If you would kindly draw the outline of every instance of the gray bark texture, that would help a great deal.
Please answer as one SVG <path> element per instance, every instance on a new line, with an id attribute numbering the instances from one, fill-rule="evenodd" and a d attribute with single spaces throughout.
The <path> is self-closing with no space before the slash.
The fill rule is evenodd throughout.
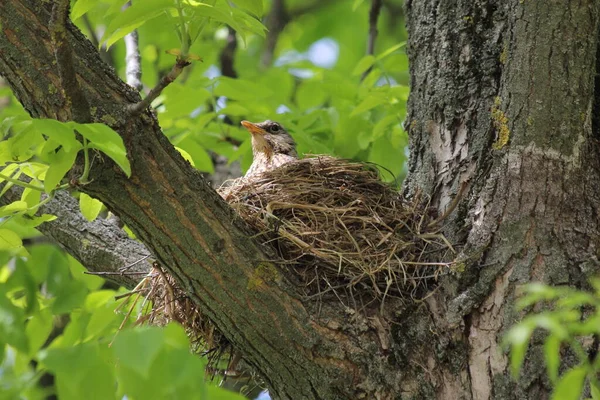
<path id="1" fill-rule="evenodd" d="M 245 225 L 164 137 L 153 114 L 148 111 L 133 116 L 126 110 L 141 99 L 100 58 L 94 46 L 70 23 L 66 27 L 78 83 L 91 107 L 92 120 L 108 124 L 124 138 L 133 171 L 129 179 L 108 159 L 93 163 L 92 183 L 77 188 L 99 199 L 137 234 L 146 247 L 131 248 L 131 254 L 149 252 L 179 283 L 250 364 L 259 371 L 276 399 L 543 399 L 550 396 L 540 349 L 534 346 L 527 356 L 521 382 L 509 378 L 507 356 L 499 344 L 503 333 L 520 316 L 512 307 L 520 286 L 532 280 L 584 288 L 590 274 L 598 273 L 600 250 L 600 168 L 598 98 L 600 10 L 596 1 L 466 0 L 406 1 L 412 86 L 406 125 L 410 135 L 411 155 L 405 192 L 409 196 L 419 189 L 430 195 L 441 214 L 465 184 L 458 207 L 448 216 L 444 233 L 460 252 L 455 275 L 445 276 L 436 291 L 420 303 L 387 303 L 392 315 L 381 316 L 379 309 L 355 311 L 336 300 L 303 299 L 295 292 L 293 276 L 270 261 L 274 255 L 254 239 Z M 68 120 L 74 117 L 61 87 L 49 32 L 50 8 L 37 0 L 5 0 L 0 3 L 0 73 L 32 116 Z M 54 238 L 91 269 L 96 261 L 78 247 L 82 243 L 54 234 Z M 65 204 L 63 216 L 78 216 L 67 195 L 54 199 Z M 62 218 L 45 227 L 50 235 L 69 224 Z M 85 227 L 94 233 L 104 228 L 90 223 Z M 102 241 L 89 237 L 101 249 Z"/>
<path id="2" fill-rule="evenodd" d="M 600 92 L 598 77 L 599 2 L 586 0 L 576 2 L 512 0 L 502 2 L 485 0 L 427 1 L 408 0 L 406 4 L 409 38 L 408 48 L 412 80 L 407 125 L 410 135 L 411 156 L 406 190 L 408 194 L 418 188 L 432 194 L 435 205 L 443 211 L 464 181 L 469 185 L 444 232 L 455 243 L 462 244 L 462 259 L 455 277 L 445 279 L 437 293 L 426 301 L 431 319 L 418 318 L 412 343 L 436 344 L 407 354 L 412 372 L 406 373 L 414 383 L 413 397 L 449 399 L 548 399 L 550 390 L 539 345 L 529 351 L 520 383 L 509 377 L 507 356 L 499 344 L 505 331 L 520 317 L 513 305 L 520 286 L 532 281 L 586 288 L 588 278 L 599 271 L 600 241 L 599 211 L 600 205 L 599 116 L 594 102 Z"/>

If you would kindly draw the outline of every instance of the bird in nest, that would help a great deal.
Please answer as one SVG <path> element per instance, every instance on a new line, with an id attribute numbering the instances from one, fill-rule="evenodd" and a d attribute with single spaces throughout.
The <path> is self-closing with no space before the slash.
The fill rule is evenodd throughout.
<path id="1" fill-rule="evenodd" d="M 252 137 L 253 162 L 244 176 L 245 178 L 271 170 L 298 159 L 295 141 L 291 136 L 279 123 L 269 120 L 259 123 L 253 123 L 245 120 L 240 123 L 251 133 Z"/>

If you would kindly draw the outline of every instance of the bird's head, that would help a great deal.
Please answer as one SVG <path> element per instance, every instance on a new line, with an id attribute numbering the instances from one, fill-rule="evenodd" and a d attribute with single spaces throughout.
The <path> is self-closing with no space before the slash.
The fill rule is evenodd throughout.
<path id="1" fill-rule="evenodd" d="M 294 140 L 291 136 L 279 123 L 269 120 L 259 123 L 253 123 L 245 120 L 240 123 L 252 134 L 252 146 L 254 155 L 265 155 L 268 159 L 274 154 L 283 154 L 295 157 L 297 156 L 296 149 L 296 145 Z"/>

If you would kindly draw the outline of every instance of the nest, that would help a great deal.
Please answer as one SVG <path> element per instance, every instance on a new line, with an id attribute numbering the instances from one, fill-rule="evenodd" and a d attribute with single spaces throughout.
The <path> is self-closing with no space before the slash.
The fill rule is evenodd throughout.
<path id="1" fill-rule="evenodd" d="M 438 274 L 448 268 L 451 263 L 443 261 L 452 247 L 442 235 L 437 232 L 437 222 L 432 222 L 432 214 L 419 194 L 410 201 L 403 199 L 393 187 L 381 181 L 378 171 L 374 166 L 325 156 L 318 156 L 301 160 L 251 178 L 242 178 L 228 182 L 217 191 L 257 233 L 260 240 L 273 246 L 282 264 L 289 264 L 306 288 L 308 296 L 341 290 L 373 298 L 417 296 L 426 291 Z"/>
<path id="2" fill-rule="evenodd" d="M 435 220 L 426 200 L 417 195 L 409 201 L 401 197 L 393 187 L 381 181 L 375 166 L 324 156 L 302 159 L 251 178 L 241 178 L 228 182 L 217 191 L 256 232 L 257 239 L 272 247 L 277 254 L 279 265 L 288 270 L 288 277 L 296 281 L 307 297 L 332 295 L 345 301 L 359 297 L 361 302 L 378 300 L 381 308 L 387 298 L 419 298 L 428 293 L 439 274 L 449 270 L 454 252 L 451 245 L 437 230 L 442 217 Z M 167 274 L 156 264 L 153 270 L 133 293 L 144 297 L 144 304 L 152 303 L 151 309 L 139 314 L 138 323 L 151 323 L 161 325 L 174 320 L 182 324 L 199 352 L 210 355 L 214 361 L 233 356 L 227 341 Z M 232 368 L 228 362 L 226 370 Z"/>

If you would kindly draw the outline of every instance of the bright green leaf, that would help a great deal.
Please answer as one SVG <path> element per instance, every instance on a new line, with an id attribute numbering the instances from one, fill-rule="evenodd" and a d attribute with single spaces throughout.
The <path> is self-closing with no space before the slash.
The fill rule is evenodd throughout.
<path id="1" fill-rule="evenodd" d="M 312 108 L 321 106 L 327 99 L 327 93 L 323 89 L 322 84 L 316 81 L 309 80 L 301 83 L 296 92 L 296 103 L 300 109 L 308 110 Z"/>
<path id="2" fill-rule="evenodd" d="M 148 378 L 152 363 L 162 348 L 164 337 L 164 332 L 158 328 L 146 328 L 133 331 L 123 331 L 118 334 L 114 341 L 113 346 L 116 356 L 120 365 L 128 368 L 139 374 L 143 377 Z"/>
<path id="3" fill-rule="evenodd" d="M 24 320 L 25 317 L 22 309 L 14 305 L 4 294 L 0 292 L 0 343 L 6 343 L 14 347 L 21 352 L 28 353 L 29 346 L 27 337 L 25 333 Z"/>
<path id="4" fill-rule="evenodd" d="M 110 400 L 116 398 L 116 393 L 114 367 L 114 362 L 112 358 L 110 349 L 97 343 L 87 343 L 71 347 L 55 348 L 44 351 L 40 354 L 40 359 L 54 375 L 56 380 L 59 398 L 63 400 L 77 400 L 81 399 L 100 400 Z"/>
<path id="5" fill-rule="evenodd" d="M 103 205 L 99 200 L 95 199 L 84 193 L 80 193 L 79 202 L 81 211 L 83 215 L 88 221 L 92 221 L 96 219 L 102 209 Z"/>
<path id="6" fill-rule="evenodd" d="M 5 206 L 1 207 L 0 208 L 0 217 L 10 216 L 11 215 L 24 211 L 28 208 L 28 206 L 27 202 L 23 201 L 15 201 Z"/>
<path id="7" fill-rule="evenodd" d="M 372 55 L 366 55 L 358 62 L 352 73 L 353 76 L 361 75 L 362 74 L 369 69 L 373 65 L 375 61 L 375 57 Z"/>
<path id="8" fill-rule="evenodd" d="M 78 151 L 79 150 L 73 150 L 69 152 L 62 148 L 52 155 L 51 162 L 45 177 L 44 183 L 44 187 L 47 193 L 49 193 L 54 190 L 74 164 Z"/>
<path id="9" fill-rule="evenodd" d="M 123 141 L 119 134 L 106 125 L 97 123 L 87 124 L 78 124 L 72 123 L 80 134 L 91 142 L 88 147 L 98 149 L 110 157 L 125 173 L 129 177 L 131 174 L 131 169 Z"/>
<path id="10" fill-rule="evenodd" d="M 0 250 L 14 250 L 22 247 L 22 240 L 17 234 L 10 230 L 6 229 L 0 229 Z"/>
<path id="11" fill-rule="evenodd" d="M 98 0 L 78 0 L 73 7 L 71 13 L 71 19 L 74 21 L 81 17 L 85 14 L 89 12 L 94 6 L 98 4 Z"/>
<path id="12" fill-rule="evenodd" d="M 387 49 L 378 55 L 376 59 L 378 61 L 383 59 L 389 55 L 393 53 L 406 45 L 406 42 L 401 42 Z"/>
<path id="13" fill-rule="evenodd" d="M 559 338 L 550 334 L 546 340 L 544 344 L 544 353 L 549 379 L 550 377 L 551 382 L 556 383 L 558 376 L 558 370 L 560 362 L 560 348 L 561 342 Z"/>
<path id="14" fill-rule="evenodd" d="M 143 1 L 133 2 L 133 4 L 125 10 L 117 14 L 109 23 L 105 32 L 100 41 L 101 42 L 107 42 L 108 48 L 118 40 L 139 27 L 148 21 L 159 16 L 165 11 L 169 9 L 173 9 L 175 5 L 173 0 L 145 0 Z"/>
<path id="15" fill-rule="evenodd" d="M 81 144 L 77 141 L 72 127 L 65 123 L 52 119 L 33 119 L 33 124 L 34 128 L 58 143 L 64 148 L 66 152 L 70 152 L 76 148 L 81 148 Z"/>
<path id="16" fill-rule="evenodd" d="M 584 366 L 578 366 L 568 371 L 561 377 L 552 394 L 551 400 L 577 400 L 580 399 L 587 372 Z"/>
<path id="17" fill-rule="evenodd" d="M 532 325 L 523 322 L 511 328 L 507 334 L 505 339 L 507 343 L 510 343 L 511 347 L 510 362 L 511 360 L 511 372 L 514 377 L 518 377 L 520 369 L 525 357 L 526 352 L 533 329 Z"/>
<path id="18" fill-rule="evenodd" d="M 369 95 L 350 113 L 350 117 L 356 116 L 373 108 L 383 104 L 389 101 L 385 98 L 377 95 Z"/>
<path id="19" fill-rule="evenodd" d="M 233 0 L 233 4 L 234 3 L 238 6 L 250 12 L 260 18 L 263 14 L 263 0 Z"/>
<path id="20" fill-rule="evenodd" d="M 29 355 L 32 356 L 44 345 L 53 328 L 53 318 L 52 314 L 48 308 L 44 308 L 30 318 L 26 325 L 25 331 L 29 341 Z"/>

